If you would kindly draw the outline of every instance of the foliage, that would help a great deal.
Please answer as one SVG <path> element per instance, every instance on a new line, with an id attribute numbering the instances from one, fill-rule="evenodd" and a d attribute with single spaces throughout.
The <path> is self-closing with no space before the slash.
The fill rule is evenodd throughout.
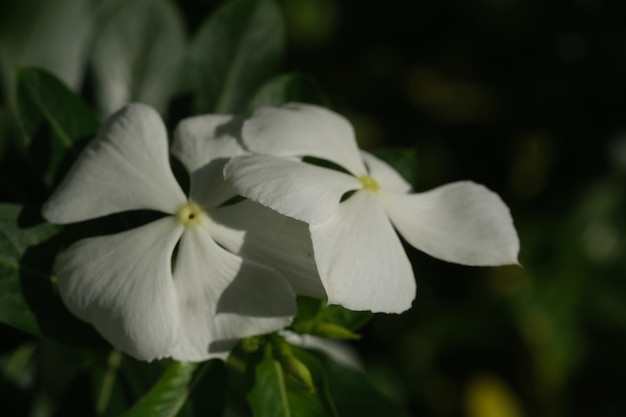
<path id="1" fill-rule="evenodd" d="M 9 127 L 0 131 L 0 139 L 9 152 L 2 153 L 2 174 L 17 177 L 16 188 L 2 188 L 6 202 L 0 203 L 0 322 L 37 338 L 17 337 L 25 343 L 4 354 L 2 363 L 8 379 L 2 385 L 27 392 L 33 407 L 42 407 L 39 415 L 162 416 L 224 415 L 225 410 L 240 410 L 241 415 L 247 415 L 246 406 L 240 407 L 242 398 L 225 392 L 224 380 L 229 379 L 229 393 L 244 392 L 253 416 L 284 415 L 338 416 L 333 398 L 346 394 L 337 386 L 331 396 L 327 372 L 337 372 L 331 359 L 320 360 L 306 349 L 293 346 L 276 334 L 255 340 L 257 353 L 236 349 L 232 360 L 225 363 L 217 360 L 197 364 L 163 361 L 145 365 L 114 351 L 107 353 L 107 344 L 87 325 L 76 319 L 65 309 L 55 287 L 54 260 L 59 251 L 77 239 L 74 229 L 46 224 L 39 214 L 40 206 L 63 177 L 71 162 L 100 127 L 101 119 L 132 100 L 148 103 L 165 113 L 176 95 L 189 96 L 197 112 L 251 112 L 261 105 L 278 105 L 291 101 L 327 104 L 328 99 L 311 78 L 297 73 L 276 75 L 285 49 L 285 36 L 279 8 L 273 1 L 232 0 L 224 3 L 202 24 L 189 42 L 185 40 L 184 22 L 171 2 L 137 0 L 130 2 L 115 1 L 82 10 L 89 15 L 90 53 L 60 57 L 65 65 L 87 71 L 71 75 L 89 80 L 82 95 L 59 79 L 58 66 L 35 59 L 16 71 L 3 105 Z M 343 339 L 356 338 L 355 331 L 371 318 L 371 314 L 352 312 L 311 299 L 301 302 L 299 318 L 293 323 L 295 331 Z M 28 375 L 35 379 L 36 369 L 47 366 L 49 354 L 59 359 L 43 381 L 20 382 Z M 17 29 L 1 38 L 4 42 L 16 42 L 22 34 Z M 381 394 L 373 399 L 381 409 L 394 403 Z M 242 362 L 245 372 L 238 387 L 232 387 Z M 38 398 L 50 389 L 55 392 L 46 406 Z M 9 410 L 26 414 L 26 406 L 18 401 Z M 82 358 L 72 366 L 64 365 L 69 355 Z M 80 0 L 67 1 L 58 7 L 79 7 Z M 355 383 L 367 384 L 365 374 L 356 374 Z M 77 22 L 64 22 L 68 31 Z M 46 385 L 57 378 L 57 387 Z M 22 163 L 4 163 L 13 158 Z M 13 191 L 26 188 L 27 193 Z M 250 340 L 244 342 L 250 351 Z"/>
<path id="2" fill-rule="evenodd" d="M 487 417 L 489 412 L 499 416 L 616 416 L 624 413 L 619 384 L 608 383 L 626 376 L 626 366 L 621 359 L 626 343 L 624 236 L 626 232 L 621 96 L 623 58 L 613 46 L 617 35 L 608 32 L 621 13 L 602 2 L 552 10 L 538 3 L 488 2 L 450 10 L 441 4 L 313 1 L 229 0 L 220 2 L 166 1 L 29 0 L 0 3 L 0 318 L 3 344 L 0 353 L 0 401 L 5 415 L 70 416 L 400 416 L 415 415 Z M 510 202 L 523 245 L 521 267 L 475 270 L 435 262 L 414 251 L 410 253 L 418 281 L 418 295 L 412 311 L 400 317 L 354 312 L 315 299 L 299 298 L 299 313 L 289 329 L 295 334 L 337 339 L 360 350 L 364 369 L 354 369 L 319 351 L 294 345 L 278 334 L 243 341 L 226 361 L 212 361 L 198 365 L 165 361 L 141 363 L 110 349 L 96 332 L 67 312 L 55 288 L 54 258 L 78 237 L 75 229 L 45 224 L 39 208 L 106 117 L 129 101 L 141 101 L 158 108 L 171 129 L 181 117 L 208 112 L 251 114 L 257 107 L 295 101 L 331 106 L 331 99 L 352 121 L 363 146 L 386 145 L 373 153 L 392 164 L 418 191 L 454 179 L 474 178 L 490 184 Z M 592 18 L 599 23 L 592 29 L 579 24 Z M 605 162 L 609 148 L 614 166 Z M 135 217 L 109 221 L 136 222 Z M 334 89 L 328 96 L 319 86 Z"/>

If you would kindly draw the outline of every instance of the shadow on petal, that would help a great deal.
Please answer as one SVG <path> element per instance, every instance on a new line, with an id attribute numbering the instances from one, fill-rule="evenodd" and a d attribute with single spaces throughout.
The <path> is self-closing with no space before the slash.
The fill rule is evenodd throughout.
<path id="1" fill-rule="evenodd" d="M 222 293 L 217 304 L 217 314 L 233 314 L 256 317 L 281 317 L 293 315 L 295 311 L 295 297 L 286 281 L 279 279 L 277 273 L 270 268 L 244 260 L 239 271 L 234 279 Z"/>
<path id="2" fill-rule="evenodd" d="M 297 220 L 289 218 L 250 200 L 245 200 L 211 210 L 210 215 L 214 222 L 211 227 L 211 234 L 220 245 L 229 251 L 257 263 L 266 265 L 278 271 L 291 285 L 296 294 L 320 298 L 325 296 L 325 292 L 320 280 L 316 265 L 313 256 L 313 250 L 308 225 Z"/>
<path id="3" fill-rule="evenodd" d="M 208 349 L 208 353 L 214 355 L 219 355 L 223 353 L 224 357 L 228 355 L 228 354 L 236 345 L 239 341 L 239 339 L 228 339 L 226 340 L 220 340 L 214 341 L 210 343 Z"/>
<path id="4" fill-rule="evenodd" d="M 230 158 L 221 157 L 212 160 L 193 172 L 191 176 L 190 198 L 199 204 L 206 210 L 217 207 L 231 199 L 237 195 L 235 191 L 224 182 L 223 171 L 224 167 Z"/>
<path id="5" fill-rule="evenodd" d="M 229 121 L 216 127 L 215 132 L 215 137 L 226 136 L 230 136 L 236 139 L 239 144 L 244 147 L 241 133 L 243 125 L 245 119 L 238 117 L 234 117 Z"/>

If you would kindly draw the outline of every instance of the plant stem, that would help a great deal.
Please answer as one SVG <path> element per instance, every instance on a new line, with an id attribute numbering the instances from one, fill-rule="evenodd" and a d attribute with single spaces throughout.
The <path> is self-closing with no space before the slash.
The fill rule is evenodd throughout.
<path id="1" fill-rule="evenodd" d="M 101 387 L 96 406 L 96 416 L 104 416 L 106 412 L 110 399 L 116 376 L 118 370 L 122 359 L 122 355 L 119 351 L 113 350 L 110 354 L 107 361 L 107 369 L 102 381 Z"/>

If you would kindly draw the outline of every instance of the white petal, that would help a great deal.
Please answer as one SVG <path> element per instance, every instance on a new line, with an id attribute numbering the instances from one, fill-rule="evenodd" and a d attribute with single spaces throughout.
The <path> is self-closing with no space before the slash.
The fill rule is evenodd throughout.
<path id="1" fill-rule="evenodd" d="M 244 123 L 243 132 L 243 139 L 246 146 L 253 152 L 279 156 L 310 156 L 328 160 L 336 163 L 357 176 L 365 175 L 366 171 L 356 142 L 353 129 L 349 121 L 342 116 L 325 108 L 317 106 L 297 103 L 291 103 L 281 107 L 263 107 L 257 110 L 252 117 Z"/>
<path id="2" fill-rule="evenodd" d="M 116 348 L 142 360 L 150 360 L 168 356 L 178 339 L 178 330 L 180 323 L 179 311 L 171 271 L 171 256 L 183 228 L 170 216 L 138 228 L 118 234 L 81 240 L 62 253 L 57 261 L 58 285 L 62 299 L 72 313 L 91 324 Z"/>
<path id="3" fill-rule="evenodd" d="M 228 159 L 244 152 L 238 141 L 241 135 L 242 119 L 231 115 L 218 115 L 208 114 L 184 119 L 178 125 L 174 133 L 174 140 L 171 151 L 185 166 L 189 173 L 193 172 L 216 159 Z"/>
<path id="4" fill-rule="evenodd" d="M 190 198 L 205 208 L 213 208 L 228 200 L 236 195 L 232 189 L 226 185 L 223 179 L 223 167 L 230 158 L 244 152 L 238 141 L 241 135 L 242 119 L 231 115 L 203 115 L 186 119 L 180 122 L 175 131 L 172 152 L 186 167 L 191 176 L 190 193 Z"/>
<path id="5" fill-rule="evenodd" d="M 330 218 L 336 210 L 343 195 L 348 191 L 361 188 L 361 184 L 356 178 L 340 172 L 284 158 L 258 155 L 245 155 L 234 158 L 226 164 L 224 172 L 227 182 L 240 194 L 275 210 L 280 213 L 311 224 L 323 222 Z"/>
<path id="6" fill-rule="evenodd" d="M 412 268 L 400 241 L 389 220 L 382 206 L 373 194 L 367 191 L 358 191 L 341 204 L 335 215 L 326 223 L 310 226 L 315 256 L 322 281 L 328 295 L 328 303 L 337 304 L 353 310 L 369 310 L 375 312 L 398 313 L 409 309 L 415 296 L 416 287 Z"/>
<path id="7" fill-rule="evenodd" d="M 290 283 L 296 293 L 313 297 L 324 297 L 325 293 L 319 277 L 313 256 L 313 249 L 307 224 L 285 216 L 250 200 L 246 200 L 239 203 L 218 208 L 211 211 L 210 215 L 214 223 L 211 224 L 211 234 L 218 243 L 230 251 L 256 262 L 267 265 L 281 273 Z"/>
<path id="8" fill-rule="evenodd" d="M 385 162 L 371 154 L 365 151 L 361 151 L 361 153 L 368 169 L 369 175 L 376 180 L 383 190 L 401 193 L 408 193 L 412 188 L 411 186 L 401 175 Z"/>
<path id="9" fill-rule="evenodd" d="M 193 361 L 201 361 L 221 354 L 232 346 L 232 340 L 282 329 L 289 324 L 295 312 L 295 296 L 283 278 L 271 269 L 246 261 L 220 247 L 211 237 L 205 223 L 185 230 L 181 240 L 174 275 L 181 311 L 180 341 L 172 355 L 176 360 Z"/>
<path id="10" fill-rule="evenodd" d="M 62 183 L 43 208 L 43 215 L 49 222 L 61 224 L 81 221 L 128 210 L 151 209 L 173 214 L 187 199 L 174 177 L 169 164 L 167 134 L 165 127 L 158 113 L 146 105 L 134 104 L 126 107 L 114 115 L 104 127 L 97 138 L 88 145 L 71 169 Z"/>
<path id="11" fill-rule="evenodd" d="M 194 201 L 206 210 L 217 207 L 238 195 L 230 185 L 225 182 L 223 173 L 224 167 L 228 160 L 223 158 L 220 160 L 215 160 L 210 164 L 196 171 L 191 175 L 190 188 L 190 200 Z"/>
<path id="12" fill-rule="evenodd" d="M 383 199 L 390 218 L 400 234 L 413 246 L 436 258 L 451 262 L 468 265 L 492 266 L 517 263 L 519 242 L 509 210 L 500 197 L 483 186 L 470 182 L 455 182 L 424 193 L 408 195 L 383 194 Z"/>

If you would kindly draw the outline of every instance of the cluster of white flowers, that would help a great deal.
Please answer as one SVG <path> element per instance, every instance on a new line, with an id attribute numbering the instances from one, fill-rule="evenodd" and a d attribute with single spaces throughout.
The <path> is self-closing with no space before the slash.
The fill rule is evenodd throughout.
<path id="1" fill-rule="evenodd" d="M 170 168 L 167 131 L 158 113 L 146 105 L 131 104 L 114 115 L 84 151 L 43 209 L 43 216 L 51 223 L 66 224 L 133 210 L 153 210 L 165 213 L 161 219 L 121 233 L 84 239 L 72 245 L 59 256 L 56 269 L 60 294 L 67 307 L 78 317 L 92 324 L 114 347 L 142 360 L 168 357 L 191 362 L 225 355 L 240 338 L 284 329 L 296 313 L 295 295 L 322 297 L 350 309 L 400 313 L 409 308 L 415 296 L 415 277 L 395 228 L 409 244 L 437 258 L 468 265 L 498 265 L 516 263 L 519 244 L 508 208 L 495 193 L 471 182 L 453 183 L 422 194 L 411 193 L 411 186 L 383 161 L 358 149 L 350 123 L 338 114 L 317 106 L 300 104 L 261 108 L 248 120 L 226 115 L 206 115 L 183 120 L 175 130 L 171 153 L 184 165 L 190 176 L 190 190 L 186 196 Z M 338 164 L 345 172 L 303 162 L 306 155 Z M 239 194 L 247 199 L 233 199 Z"/>

